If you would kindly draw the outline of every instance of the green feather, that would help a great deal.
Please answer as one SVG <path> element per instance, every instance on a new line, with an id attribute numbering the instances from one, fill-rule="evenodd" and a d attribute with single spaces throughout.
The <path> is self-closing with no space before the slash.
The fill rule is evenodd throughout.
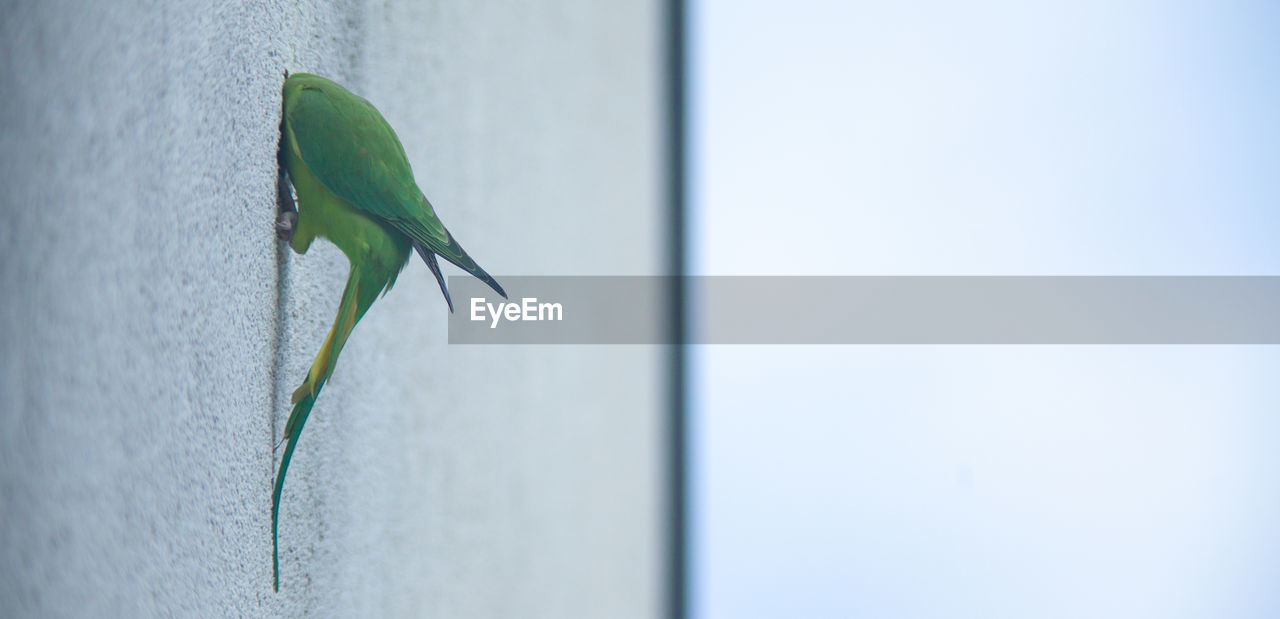
<path id="1" fill-rule="evenodd" d="M 507 297 L 500 285 L 465 252 L 438 218 L 432 206 L 417 186 L 402 145 L 394 131 L 372 104 L 330 80 L 310 74 L 294 74 L 286 82 L 286 99 L 292 85 L 295 92 L 291 102 L 286 102 L 286 123 L 293 129 L 299 157 L 327 189 L 350 204 L 378 218 L 445 259 L 483 281 L 501 295 Z M 331 130 L 336 122 L 344 131 Z"/>
<path id="2" fill-rule="evenodd" d="M 335 321 L 301 386 L 292 395 L 294 405 L 283 435 L 287 442 L 273 490 L 272 519 L 273 557 L 273 588 L 279 588 L 278 530 L 279 508 L 288 467 L 304 425 L 324 384 L 331 376 L 340 353 L 354 327 L 376 299 L 390 289 L 415 249 L 438 281 L 452 312 L 452 303 L 434 256 L 441 256 L 485 282 L 505 298 L 500 285 L 467 255 L 436 215 L 415 182 L 403 148 L 394 131 L 371 104 L 328 79 L 300 72 L 285 79 L 280 160 L 298 195 L 298 218 L 289 243 L 297 253 L 305 253 L 316 237 L 328 238 L 346 254 L 352 266 Z"/>
<path id="3" fill-rule="evenodd" d="M 315 396 L 309 395 L 295 404 L 289 420 L 295 431 L 292 435 L 288 435 L 288 441 L 281 460 L 280 466 L 273 490 L 272 519 L 273 563 L 273 589 L 278 592 L 279 588 L 278 518 L 279 514 L 279 507 L 284 481 L 291 458 L 306 420 L 310 413 L 315 401 Z"/>

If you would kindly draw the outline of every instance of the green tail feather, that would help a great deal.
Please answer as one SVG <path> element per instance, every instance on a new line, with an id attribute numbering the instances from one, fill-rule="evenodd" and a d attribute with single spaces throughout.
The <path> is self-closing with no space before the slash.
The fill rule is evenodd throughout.
<path id="1" fill-rule="evenodd" d="M 351 331 L 389 281 L 399 271 L 384 271 L 376 266 L 353 265 L 340 305 L 337 318 L 306 379 L 292 397 L 296 402 L 285 427 L 288 442 L 282 457 L 273 493 L 272 524 L 273 550 L 273 587 L 278 593 L 279 585 L 278 532 L 279 507 L 284 481 L 291 458 L 306 421 L 319 394 L 336 365 L 336 361 Z"/>
<path id="2" fill-rule="evenodd" d="M 310 413 L 323 383 L 317 386 L 315 393 L 304 396 L 294 407 L 290 416 L 289 425 L 292 431 L 281 460 L 273 494 L 272 523 L 273 555 L 273 588 L 277 593 L 279 589 L 278 527 L 279 507 L 288 466 L 306 420 Z"/>

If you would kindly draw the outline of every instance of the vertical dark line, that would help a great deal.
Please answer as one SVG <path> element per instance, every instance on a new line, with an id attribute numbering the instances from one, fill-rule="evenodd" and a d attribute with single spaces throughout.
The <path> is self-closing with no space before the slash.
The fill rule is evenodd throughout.
<path id="1" fill-rule="evenodd" d="M 276 245 L 276 294 L 275 331 L 272 346 L 272 388 L 270 422 L 271 435 L 269 439 L 273 455 L 269 472 L 270 476 L 274 482 L 275 469 L 274 454 L 276 446 L 276 437 L 278 433 L 277 422 L 279 415 L 279 405 L 282 400 L 281 391 L 286 388 L 284 384 L 285 372 L 285 346 L 287 311 L 286 312 L 288 286 L 287 282 L 289 258 L 287 254 L 289 250 L 285 243 L 272 240 Z"/>
<path id="2" fill-rule="evenodd" d="M 687 389 L 686 356 L 686 292 L 685 288 L 686 262 L 686 136 L 685 115 L 686 97 L 685 0 L 667 0 L 665 21 L 666 38 L 664 65 L 666 88 L 666 125 L 665 154 L 667 159 L 668 257 L 667 272 L 671 281 L 668 312 L 671 331 L 668 420 L 667 425 L 670 436 L 667 477 L 669 491 L 667 588 L 666 615 L 672 619 L 683 619 L 688 616 L 687 497 L 686 461 L 687 457 L 686 430 Z"/>
<path id="3" fill-rule="evenodd" d="M 277 446 L 276 438 L 280 430 L 276 424 L 280 414 L 279 406 L 282 401 L 289 402 L 285 394 L 290 393 L 286 384 L 286 345 L 288 313 L 287 309 L 290 286 L 289 280 L 290 250 L 288 243 L 276 239 L 273 229 L 272 240 L 276 254 L 276 263 L 275 330 L 272 345 L 272 363 L 271 370 L 272 384 L 269 443 L 272 457 L 269 461 L 268 478 L 274 486 L 276 471 L 275 453 Z M 291 192 L 290 184 L 281 176 L 277 176 L 277 199 L 274 210 L 277 217 L 281 211 L 280 192 Z"/>

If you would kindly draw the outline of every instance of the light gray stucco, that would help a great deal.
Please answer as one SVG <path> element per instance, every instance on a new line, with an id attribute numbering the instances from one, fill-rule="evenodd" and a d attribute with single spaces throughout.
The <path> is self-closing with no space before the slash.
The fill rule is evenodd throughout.
<path id="1" fill-rule="evenodd" d="M 428 270 L 416 260 L 356 328 L 303 433 L 286 485 L 280 523 L 281 592 L 271 589 L 270 493 L 288 401 L 330 325 L 346 273 L 345 257 L 323 240 L 302 257 L 285 250 L 272 235 L 280 92 L 285 69 L 329 75 L 374 102 L 400 134 L 420 184 L 459 241 L 493 275 L 655 274 L 661 272 L 664 222 L 660 8 L 656 2 L 242 2 L 39 2 L 6 3 L 0 14 L 0 604 L 5 616 L 249 616 L 629 617 L 661 613 L 664 560 L 664 352 L 658 347 L 447 346 L 447 309 Z"/>

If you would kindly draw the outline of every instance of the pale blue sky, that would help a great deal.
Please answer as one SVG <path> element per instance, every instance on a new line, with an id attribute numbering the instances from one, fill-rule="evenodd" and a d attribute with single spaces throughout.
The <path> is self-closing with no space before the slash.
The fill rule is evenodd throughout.
<path id="1" fill-rule="evenodd" d="M 708 274 L 1280 274 L 1280 5 L 1267 3 L 983 2 L 974 3 L 758 2 L 707 0 L 691 6 L 691 187 L 694 272 Z M 692 607 L 696 617 L 1280 617 L 1280 420 L 1280 349 L 1270 347 L 916 347 L 700 347 L 692 349 Z"/>

